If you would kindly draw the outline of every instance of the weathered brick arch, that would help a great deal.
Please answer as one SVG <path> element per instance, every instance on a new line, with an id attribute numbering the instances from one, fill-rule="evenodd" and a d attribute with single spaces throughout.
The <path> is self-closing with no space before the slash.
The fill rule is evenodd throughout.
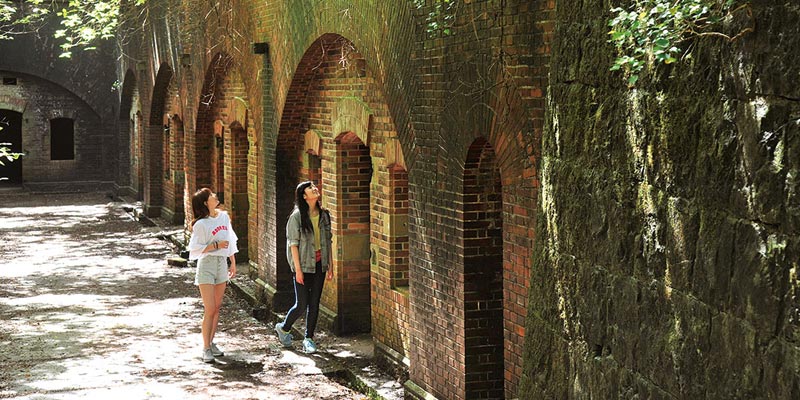
<path id="1" fill-rule="evenodd" d="M 388 180 L 389 170 L 384 163 L 374 165 L 371 156 L 373 146 L 377 154 L 383 154 L 384 143 L 391 138 L 397 138 L 387 102 L 367 67 L 367 62 L 353 43 L 342 35 L 334 33 L 324 33 L 310 44 L 298 63 L 283 104 L 276 144 L 275 162 L 276 200 L 275 214 L 279 222 L 292 210 L 293 190 L 299 181 L 312 179 L 322 184 L 323 202 L 332 212 L 334 223 L 334 245 L 342 250 L 334 261 L 334 265 L 355 266 L 350 260 L 355 252 L 363 270 L 359 282 L 346 282 L 345 274 L 336 272 L 335 285 L 327 285 L 323 294 L 321 322 L 331 327 L 335 333 L 371 330 L 370 277 L 370 261 L 383 257 L 370 241 L 371 234 L 370 207 L 376 207 L 371 201 L 371 171 L 380 169 L 382 178 Z M 281 305 L 292 300 L 290 267 L 282 254 L 285 249 L 285 234 L 282 223 L 278 222 L 275 227 L 275 242 L 267 247 L 276 249 L 277 259 L 273 270 L 271 265 L 264 265 L 264 280 L 274 293 L 273 308 L 281 310 Z M 365 183 L 348 197 L 359 196 L 364 203 L 359 211 L 345 210 L 340 189 L 345 179 L 340 170 L 345 165 L 339 162 L 343 157 L 342 147 L 353 146 L 357 142 L 362 143 L 361 147 L 352 149 L 363 165 L 358 174 L 369 172 L 369 176 L 357 181 Z M 355 223 L 363 232 L 344 231 L 345 219 L 359 212 L 363 213 L 363 221 Z M 405 353 L 400 340 L 395 340 L 399 355 Z M 386 290 L 391 290 L 387 270 L 385 282 Z M 360 292 L 360 298 L 351 300 L 347 296 Z M 379 122 L 372 124 L 373 114 L 377 116 Z M 388 213 L 380 219 L 388 224 Z M 382 235 L 376 230 L 374 235 Z"/>
<path id="2" fill-rule="evenodd" d="M 314 155 L 318 157 L 322 155 L 322 137 L 317 131 L 313 130 L 308 130 L 304 137 L 304 152 L 308 154 Z"/>
<path id="3" fill-rule="evenodd" d="M 139 93 L 136 74 L 129 68 L 125 74 L 122 86 L 120 104 L 118 143 L 118 151 L 119 159 L 118 166 L 117 183 L 120 187 L 120 194 L 141 196 L 141 192 L 143 176 L 143 165 L 139 163 L 144 150 L 139 135 L 140 129 L 137 125 L 136 113 L 140 110 Z"/>
<path id="4" fill-rule="evenodd" d="M 198 107 L 196 129 L 188 138 L 186 157 L 188 161 L 187 178 L 188 191 L 192 192 L 202 187 L 209 187 L 217 193 L 231 217 L 233 227 L 239 238 L 237 261 L 248 261 L 250 248 L 248 220 L 251 208 L 250 203 L 255 201 L 255 194 L 248 194 L 248 172 L 256 169 L 250 167 L 250 138 L 254 137 L 252 117 L 240 73 L 234 64 L 235 60 L 228 53 L 221 52 L 213 56 L 207 69 Z"/>
<path id="5" fill-rule="evenodd" d="M 337 100 L 332 111 L 332 127 L 331 132 L 337 133 L 340 132 L 351 132 L 357 136 L 366 146 L 370 146 L 369 128 L 371 117 L 373 113 L 369 107 L 363 100 L 345 97 Z"/>
<path id="6" fill-rule="evenodd" d="M 16 96 L 4 95 L 0 95 L 0 109 L 10 110 L 21 114 L 25 114 L 24 113 L 27 107 L 27 102 L 24 98 Z"/>
<path id="7" fill-rule="evenodd" d="M 176 109 L 178 108 L 177 93 L 176 85 L 170 84 L 169 96 L 173 100 L 169 102 L 171 107 L 164 116 L 165 137 L 164 148 L 165 146 L 164 167 L 165 174 L 164 187 L 164 213 L 164 218 L 175 224 L 181 224 L 191 220 L 186 220 L 187 204 L 191 200 L 185 184 L 185 135 L 183 121 Z M 191 212 L 191 208 L 187 209 Z"/>
<path id="8" fill-rule="evenodd" d="M 338 246 L 334 258 L 336 290 L 328 290 L 329 299 L 327 304 L 335 314 L 334 330 L 339 333 L 370 332 L 372 327 L 371 284 L 373 277 L 370 266 L 376 262 L 376 249 L 371 245 L 372 225 L 371 221 L 372 195 L 371 190 L 374 168 L 370 148 L 355 131 L 345 131 L 334 139 L 335 149 L 332 156 L 333 165 L 331 177 L 327 179 L 331 182 L 326 191 L 336 197 L 330 206 L 333 219 L 333 234 Z M 362 125 L 363 121 L 351 120 L 357 125 Z"/>
<path id="9" fill-rule="evenodd" d="M 305 152 L 304 142 L 313 122 L 309 118 L 309 92 L 313 89 L 311 85 L 323 75 L 323 71 L 320 67 L 325 60 L 328 47 L 347 40 L 336 34 L 324 34 L 309 45 L 295 69 L 283 106 L 277 108 L 282 110 L 275 149 L 275 166 L 267 166 L 267 171 L 275 171 L 275 209 L 266 212 L 274 215 L 276 222 L 274 227 L 265 227 L 269 231 L 275 230 L 274 239 L 264 244 L 268 250 L 276 254 L 276 262 L 261 266 L 259 273 L 265 282 L 267 291 L 272 294 L 272 308 L 277 311 L 284 311 L 294 303 L 294 297 L 291 271 L 284 255 L 286 239 L 283 222 L 293 209 L 294 189 L 299 182 L 319 176 L 321 181 L 322 160 L 325 156 L 324 151 L 324 142 L 332 139 L 320 139 L 321 144 L 315 157 Z M 316 134 L 329 137 L 331 133 L 315 130 Z M 323 202 L 327 202 L 327 195 L 323 186 Z"/>
<path id="10" fill-rule="evenodd" d="M 464 264 L 466 270 L 472 255 L 467 252 L 467 234 L 470 224 L 493 224 L 502 226 L 502 256 L 500 260 L 502 267 L 502 282 L 504 342 L 499 348 L 504 348 L 503 367 L 505 397 L 512 397 L 516 395 L 522 371 L 524 332 L 531 264 L 533 257 L 533 246 L 538 184 L 531 144 L 534 134 L 532 125 L 522 99 L 512 87 L 503 87 L 488 95 L 489 102 L 475 103 L 473 107 L 484 108 L 486 112 L 469 112 L 460 114 L 462 126 L 476 127 L 465 139 L 473 138 L 472 142 L 463 144 L 463 159 L 462 203 L 465 208 L 461 220 L 465 251 Z M 467 211 L 469 207 L 488 207 L 492 202 L 480 201 L 481 205 L 474 204 L 474 194 L 468 191 L 470 184 L 468 176 L 481 176 L 492 172 L 473 169 L 480 168 L 480 162 L 490 160 L 497 174 L 497 199 L 502 205 L 502 217 L 493 222 L 474 220 Z M 484 211 L 480 217 L 488 217 Z M 478 263 L 488 264 L 483 259 Z M 492 244 L 488 249 L 496 249 Z"/>
<path id="11" fill-rule="evenodd" d="M 508 301 L 503 290 L 503 215 L 502 188 L 496 156 L 492 147 L 485 138 L 479 137 L 469 146 L 463 172 L 463 186 L 460 212 L 462 216 L 462 228 L 463 286 L 464 333 L 456 333 L 463 335 L 464 345 L 465 398 L 504 398 L 504 303 Z"/>
<path id="12" fill-rule="evenodd" d="M 379 249 L 378 273 L 374 274 L 373 285 L 375 289 L 375 298 L 373 312 L 379 323 L 373 325 L 376 355 L 397 365 L 407 364 L 411 338 L 409 286 L 410 280 L 409 191 L 409 175 L 400 141 L 396 138 L 388 138 L 385 143 L 383 151 L 386 167 L 376 172 L 378 183 L 383 189 L 375 192 L 376 202 L 383 204 L 377 208 L 374 218 L 380 222 L 379 226 L 374 228 L 381 233 L 373 236 L 373 243 Z"/>
<path id="13" fill-rule="evenodd" d="M 224 53 L 219 53 L 213 57 L 206 71 L 203 85 L 197 108 L 195 131 L 190 133 L 190 137 L 187 143 L 189 153 L 187 157 L 188 164 L 189 191 L 193 192 L 203 187 L 209 187 L 218 192 L 224 189 L 213 187 L 212 170 L 212 155 L 215 150 L 214 125 L 219 118 L 215 115 L 215 109 L 217 105 L 216 99 L 220 97 L 220 86 L 218 82 L 226 73 L 233 60 L 230 56 Z"/>
<path id="14" fill-rule="evenodd" d="M 129 121 L 129 116 L 133 102 L 135 93 L 138 92 L 137 87 L 137 81 L 135 73 L 129 68 L 124 75 L 121 92 L 120 111 L 119 118 L 121 122 Z"/>
<path id="15" fill-rule="evenodd" d="M 248 153 L 250 148 L 246 125 L 235 119 L 225 129 L 225 172 L 226 180 L 225 189 L 227 197 L 228 208 L 232 221 L 232 225 L 239 238 L 237 260 L 247 261 L 249 257 L 249 243 L 250 233 L 248 229 L 248 223 L 250 207 L 250 200 L 248 192 Z M 246 121 L 247 115 L 240 116 Z"/>
<path id="16" fill-rule="evenodd" d="M 164 158 L 165 137 L 164 114 L 169 108 L 167 103 L 170 99 L 168 95 L 173 76 L 173 70 L 168 63 L 164 62 L 159 66 L 152 92 L 149 120 L 144 145 L 145 150 L 144 165 L 144 213 L 151 217 L 161 216 L 164 203 Z"/>

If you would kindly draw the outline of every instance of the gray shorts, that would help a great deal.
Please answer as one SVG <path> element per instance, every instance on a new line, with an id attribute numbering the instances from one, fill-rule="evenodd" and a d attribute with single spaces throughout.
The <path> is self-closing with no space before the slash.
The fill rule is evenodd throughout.
<path id="1" fill-rule="evenodd" d="M 220 284 L 228 281 L 228 267 L 226 257 L 220 256 L 210 255 L 199 259 L 197 262 L 195 285 L 206 284 Z"/>

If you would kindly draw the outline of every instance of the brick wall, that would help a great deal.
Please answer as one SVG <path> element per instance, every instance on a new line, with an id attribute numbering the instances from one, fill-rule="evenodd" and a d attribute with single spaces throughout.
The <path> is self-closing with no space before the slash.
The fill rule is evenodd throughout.
<path id="1" fill-rule="evenodd" d="M 135 115 L 134 109 L 138 109 L 138 91 L 135 76 L 131 70 L 126 70 L 122 82 L 122 89 L 120 95 L 119 127 L 117 156 L 118 154 L 117 183 L 123 195 L 130 195 L 134 194 L 132 182 L 132 161 L 137 147 L 133 145 L 135 138 L 133 134 L 134 130 L 134 124 L 132 115 Z"/>
<path id="2" fill-rule="evenodd" d="M 479 138 L 469 148 L 464 168 L 463 189 L 461 208 L 463 225 L 464 291 L 463 295 L 464 331 L 454 335 L 459 342 L 463 341 L 465 373 L 465 398 L 504 398 L 504 346 L 503 243 L 503 219 L 502 188 L 496 157 L 492 148 L 485 139 Z"/>
<path id="3" fill-rule="evenodd" d="M 335 240 L 334 267 L 337 272 L 333 284 L 327 285 L 323 296 L 323 305 L 332 314 L 323 317 L 337 333 L 371 331 L 378 341 L 402 356 L 406 353 L 407 335 L 407 291 L 396 291 L 389 283 L 392 269 L 398 262 L 400 271 L 407 270 L 407 233 L 396 239 L 383 228 L 389 216 L 405 227 L 403 215 L 407 215 L 407 177 L 402 174 L 394 181 L 389 181 L 389 162 L 383 153 L 385 140 L 397 136 L 385 102 L 374 88 L 374 81 L 366 75 L 366 61 L 351 42 L 338 35 L 324 35 L 308 48 L 293 77 L 282 118 L 277 153 L 279 169 L 277 186 L 279 222 L 291 211 L 294 186 L 300 181 L 308 179 L 316 180 L 323 192 L 322 202 L 332 211 Z M 283 255 L 285 238 L 281 223 L 275 244 L 281 251 L 274 280 L 290 289 L 290 275 Z M 389 255 L 385 245 L 402 240 L 398 254 Z M 400 185 L 399 206 L 391 204 L 395 181 Z M 369 273 L 371 261 L 373 267 L 382 266 L 377 275 Z M 348 129 L 359 130 L 359 134 L 353 133 Z M 321 153 L 321 158 L 309 154 Z M 373 317 L 380 312 L 382 319 Z"/>
<path id="4" fill-rule="evenodd" d="M 166 63 L 162 63 L 159 67 L 154 86 L 148 91 L 151 95 L 148 124 L 144 144 L 145 151 L 144 158 L 144 211 L 149 217 L 162 216 L 161 210 L 165 203 L 165 197 L 167 193 L 174 198 L 173 190 L 169 181 L 165 177 L 165 170 L 169 165 L 168 154 L 165 150 L 170 144 L 165 132 L 165 110 L 169 110 L 169 103 L 172 99 L 168 94 L 173 75 L 173 69 Z"/>
<path id="5" fill-rule="evenodd" d="M 374 255 L 370 245 L 371 229 L 370 211 L 371 207 L 371 181 L 373 172 L 369 149 L 353 132 L 347 132 L 336 139 L 335 153 L 331 160 L 334 167 L 332 176 L 326 176 L 327 188 L 326 198 L 336 199 L 328 202 L 334 214 L 332 229 L 339 245 L 334 260 L 336 275 L 336 291 L 331 287 L 326 294 L 327 304 L 333 305 L 333 311 L 338 313 L 339 331 L 343 333 L 369 332 L 371 328 L 370 263 Z"/>
<path id="6" fill-rule="evenodd" d="M 2 78 L 16 78 L 16 85 L 0 85 L 0 108 L 22 113 L 21 137 L 22 141 L 21 151 L 27 155 L 16 161 L 22 165 L 22 185 L 44 190 L 75 190 L 79 187 L 70 188 L 67 182 L 94 182 L 92 188 L 97 188 L 99 183 L 105 182 L 109 184 L 115 180 L 115 171 L 103 156 L 109 139 L 104 130 L 101 118 L 83 101 L 65 88 L 43 79 L 17 72 L 0 71 Z M 50 120 L 56 118 L 67 118 L 74 121 L 74 160 L 51 160 L 51 131 Z"/>
<path id="7" fill-rule="evenodd" d="M 53 33 L 60 26 L 54 24 L 41 26 L 35 34 L 15 35 L 13 40 L 0 40 L 0 72 L 5 76 L 22 76 L 16 91 L 6 86 L 0 86 L 0 96 L 12 95 L 30 105 L 24 113 L 23 125 L 23 141 L 29 142 L 36 147 L 25 146 L 31 156 L 21 162 L 26 187 L 37 190 L 113 190 L 118 173 L 118 138 L 117 118 L 119 105 L 115 88 L 115 64 L 113 56 L 114 45 L 109 41 L 98 44 L 96 50 L 71 59 L 59 58 L 60 50 L 58 41 L 52 38 Z M 61 117 L 75 118 L 75 160 L 50 160 L 49 137 L 49 119 Z M 20 92 L 21 87 L 33 90 Z"/>
<path id="8" fill-rule="evenodd" d="M 399 6 L 393 1 L 370 6 L 346 2 L 318 6 L 315 2 L 239 2 L 240 8 L 223 15 L 223 24 L 204 24 L 200 30 L 183 29 L 184 36 L 171 38 L 191 60 L 178 74 L 186 124 L 187 180 L 197 182 L 222 177 L 227 188 L 230 174 L 218 170 L 236 151 L 224 146 L 214 159 L 211 139 L 219 112 L 203 104 L 206 95 L 224 96 L 211 87 L 216 53 L 226 51 L 239 74 L 254 120 L 256 143 L 250 142 L 247 169 L 258 175 L 249 177 L 248 197 L 258 205 L 250 208 L 250 231 L 257 229 L 259 242 L 255 278 L 263 285 L 266 303 L 283 312 L 293 301 L 290 270 L 285 259 L 285 223 L 292 206 L 294 188 L 300 180 L 317 179 L 323 190 L 323 202 L 333 213 L 336 278 L 325 288 L 323 321 L 336 331 L 371 330 L 381 355 L 410 363 L 411 382 L 440 398 L 466 398 L 468 393 L 513 397 L 521 371 L 525 314 L 537 193 L 535 166 L 547 72 L 547 18 L 553 2 L 482 1 L 459 5 L 458 26 L 450 36 L 428 36 L 424 20 L 432 4 Z M 462 183 L 465 173 L 468 148 L 483 137 L 480 154 L 493 154 L 491 220 L 502 229 L 502 244 L 467 255 L 476 248 L 464 234 L 479 235 L 463 225 L 486 220 L 458 211 L 466 193 Z M 486 363 L 480 349 L 478 329 L 500 316 L 503 358 Z M 488 318 L 466 310 L 483 306 L 490 298 L 503 298 Z M 477 256 L 493 259 L 491 272 L 464 272 L 479 263 Z M 490 273 L 495 288 L 486 293 L 470 285 Z M 267 56 L 248 54 L 253 41 L 269 43 Z M 240 40 L 227 34 L 223 26 L 236 26 L 249 33 Z M 203 14 L 202 6 L 186 8 L 188 22 Z M 319 136 L 319 146 L 310 150 L 305 144 L 309 132 Z M 476 366 L 490 365 L 490 373 L 479 372 Z M 164 59 L 175 57 L 157 46 Z"/>
<path id="9" fill-rule="evenodd" d="M 411 380 L 424 390 L 442 398 L 470 398 L 478 386 L 470 381 L 496 382 L 497 364 L 501 363 L 504 394 L 498 395 L 495 384 L 482 384 L 483 396 L 515 397 L 522 372 L 523 346 L 538 183 L 536 178 L 537 144 L 541 135 L 545 88 L 547 83 L 548 26 L 543 23 L 549 19 L 554 2 L 478 1 L 469 3 L 454 2 L 451 20 L 431 20 L 431 15 L 449 15 L 434 2 L 427 3 L 416 12 L 418 46 L 414 57 L 418 62 L 422 85 L 411 117 L 414 124 L 419 158 L 410 171 L 411 212 L 411 258 L 410 262 L 412 323 Z M 484 141 L 493 149 L 500 186 L 495 186 L 493 196 L 469 207 L 490 207 L 493 201 L 502 201 L 502 219 L 495 216 L 493 226 L 502 226 L 502 246 L 496 245 L 497 235 L 477 239 L 478 232 L 468 227 L 486 223 L 486 213 L 477 222 L 467 209 L 463 215 L 452 211 L 459 198 L 465 195 L 464 206 L 470 205 L 467 154 L 475 141 Z M 482 306 L 492 304 L 495 310 L 489 318 L 497 318 L 496 302 L 485 302 L 481 299 L 502 297 L 503 361 L 484 359 L 492 374 L 471 373 L 481 355 L 476 349 L 499 344 L 469 339 L 468 331 L 480 332 Z M 476 291 L 468 283 L 482 274 L 492 275 L 492 290 Z M 473 271 L 476 260 L 494 266 L 492 271 Z M 470 242 L 487 246 L 470 254 Z M 455 171 L 464 171 L 464 182 Z M 502 285 L 502 295 L 497 292 L 498 282 Z M 475 296 L 482 300 L 466 302 Z M 442 365 L 441 360 L 452 360 Z"/>

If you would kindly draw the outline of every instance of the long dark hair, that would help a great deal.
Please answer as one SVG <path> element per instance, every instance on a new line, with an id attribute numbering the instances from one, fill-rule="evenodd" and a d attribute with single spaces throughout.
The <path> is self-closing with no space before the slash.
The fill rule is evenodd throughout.
<path id="1" fill-rule="evenodd" d="M 304 181 L 297 185 L 295 193 L 295 208 L 299 209 L 301 217 L 301 230 L 307 232 L 312 232 L 313 228 L 309 213 L 309 206 L 306 200 L 304 199 L 305 189 L 312 185 L 313 181 Z M 317 206 L 321 212 L 324 211 L 320 198 L 317 198 Z"/>
<path id="2" fill-rule="evenodd" d="M 193 226 L 197 221 L 210 215 L 210 211 L 205 203 L 207 202 L 212 193 L 212 191 L 208 188 L 202 188 L 193 194 L 192 199 L 192 209 L 194 218 L 191 225 Z"/>

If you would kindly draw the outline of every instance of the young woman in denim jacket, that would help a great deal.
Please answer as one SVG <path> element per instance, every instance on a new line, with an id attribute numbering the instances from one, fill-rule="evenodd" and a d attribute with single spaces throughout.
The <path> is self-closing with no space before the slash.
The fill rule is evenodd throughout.
<path id="1" fill-rule="evenodd" d="M 295 207 L 289 218 L 286 226 L 287 246 L 287 258 L 291 269 L 295 276 L 294 285 L 296 301 L 283 322 L 276 324 L 275 329 L 282 344 L 287 347 L 291 347 L 292 336 L 289 332 L 293 324 L 302 313 L 306 311 L 306 330 L 302 348 L 308 353 L 316 352 L 316 345 L 313 339 L 319 313 L 319 308 L 326 272 L 328 281 L 334 277 L 331 259 L 331 243 L 332 237 L 330 215 L 328 211 L 321 206 L 319 189 L 310 180 L 298 184 L 295 193 Z"/>

